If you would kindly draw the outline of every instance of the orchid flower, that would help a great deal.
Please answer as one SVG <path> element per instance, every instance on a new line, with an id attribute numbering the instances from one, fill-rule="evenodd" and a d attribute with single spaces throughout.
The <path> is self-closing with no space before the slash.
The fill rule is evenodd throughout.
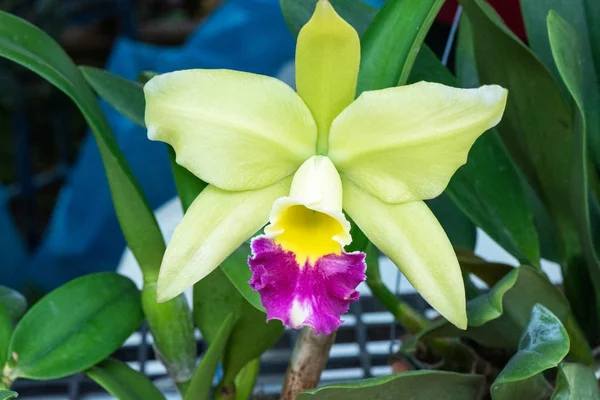
<path id="1" fill-rule="evenodd" d="M 156 76 L 145 85 L 146 109 L 145 117 L 149 139 L 166 142 L 175 149 L 178 163 L 209 184 L 196 198 L 175 231 L 163 259 L 158 282 L 158 301 L 171 299 L 213 271 L 229 255 L 264 226 L 264 234 L 252 239 L 249 265 L 253 275 L 249 283 L 259 293 L 269 319 L 278 319 L 290 327 L 312 326 L 317 334 L 327 334 L 338 328 L 350 303 L 358 298 L 357 286 L 365 279 L 365 254 L 343 250 L 352 241 L 347 213 L 371 241 L 394 262 L 429 304 L 457 327 L 466 328 L 465 290 L 456 256 L 443 229 L 423 200 L 434 198 L 443 192 L 454 172 L 467 161 L 468 152 L 477 137 L 500 121 L 506 102 L 507 90 L 495 85 L 471 89 L 460 89 L 426 82 L 363 93 L 354 101 L 360 58 L 360 40 L 355 30 L 336 13 L 327 0 L 319 0 L 314 14 L 298 35 L 296 55 L 296 91 L 275 78 L 230 70 L 199 69 L 179 71 Z"/>

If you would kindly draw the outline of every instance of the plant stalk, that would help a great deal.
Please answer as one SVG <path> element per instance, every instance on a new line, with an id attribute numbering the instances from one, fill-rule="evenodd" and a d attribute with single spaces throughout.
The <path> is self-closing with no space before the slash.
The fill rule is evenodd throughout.
<path id="1" fill-rule="evenodd" d="M 321 374 L 325 367 L 329 357 L 330 349 L 335 340 L 336 332 L 326 335 L 317 335 L 311 327 L 304 327 L 301 331 L 295 346 L 285 378 L 281 400 L 295 400 L 297 395 L 305 390 L 315 388 L 319 381 Z"/>
<path id="2" fill-rule="evenodd" d="M 381 280 L 373 280 L 368 277 L 366 281 L 367 284 L 373 294 L 384 306 L 388 311 L 392 313 L 395 319 L 410 333 L 417 333 L 424 329 L 429 323 L 427 319 L 416 311 L 409 305 L 401 300 L 396 296 L 385 286 Z"/>

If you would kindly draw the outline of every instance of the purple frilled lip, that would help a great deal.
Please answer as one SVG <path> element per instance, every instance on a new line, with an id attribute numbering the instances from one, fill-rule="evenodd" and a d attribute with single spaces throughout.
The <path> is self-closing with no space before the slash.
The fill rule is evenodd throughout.
<path id="1" fill-rule="evenodd" d="M 328 334 L 337 329 L 341 323 L 340 316 L 348 311 L 350 302 L 359 299 L 359 292 L 355 289 L 365 278 L 365 254 L 361 252 L 334 254 L 325 255 L 312 264 L 307 263 L 301 268 L 298 264 L 294 253 L 283 249 L 271 239 L 261 236 L 254 239 L 251 244 L 253 254 L 249 259 L 249 265 L 252 272 L 252 277 L 249 283 L 253 289 L 259 292 L 263 304 L 267 312 L 267 320 L 279 319 L 287 326 L 298 328 L 302 326 L 311 326 L 317 334 Z"/>

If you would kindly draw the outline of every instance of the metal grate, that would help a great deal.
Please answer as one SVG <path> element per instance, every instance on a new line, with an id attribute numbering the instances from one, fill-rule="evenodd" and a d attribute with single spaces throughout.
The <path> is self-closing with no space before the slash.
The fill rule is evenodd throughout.
<path id="1" fill-rule="evenodd" d="M 401 327 L 396 325 L 391 314 L 383 309 L 381 305 L 370 296 L 364 296 L 351 308 L 351 313 L 344 316 L 344 321 L 338 332 L 335 344 L 332 347 L 329 361 L 322 377 L 322 383 L 355 379 L 390 374 L 389 358 L 392 345 L 391 336 L 400 335 L 405 333 Z M 110 398 L 105 391 L 82 373 L 66 378 L 48 381 L 17 380 L 13 389 L 20 393 L 20 398 L 41 399 L 66 399 L 75 400 L 92 398 Z M 152 335 L 144 327 L 129 338 L 124 345 L 112 356 L 130 364 L 134 368 L 144 373 L 169 397 L 178 398 L 173 383 L 167 376 L 165 369 L 156 358 L 152 345 Z M 279 395 L 284 376 L 297 334 L 295 330 L 286 330 L 278 342 L 261 357 L 261 369 L 255 390 L 255 394 L 270 395 Z M 425 311 L 427 305 L 417 293 L 403 294 L 402 298 L 418 310 Z M 204 353 L 206 347 L 197 331 L 198 354 Z"/>

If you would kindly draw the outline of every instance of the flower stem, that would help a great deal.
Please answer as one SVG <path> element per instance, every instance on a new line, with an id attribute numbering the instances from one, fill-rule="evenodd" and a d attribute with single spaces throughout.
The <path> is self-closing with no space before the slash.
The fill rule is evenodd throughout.
<path id="1" fill-rule="evenodd" d="M 366 283 L 374 295 L 404 328 L 410 333 L 417 333 L 425 328 L 429 322 L 425 317 L 421 315 L 409 305 L 399 299 L 380 281 L 371 281 L 367 278 Z"/>
<path id="2" fill-rule="evenodd" d="M 367 249 L 367 261 L 368 267 L 366 271 L 366 283 L 373 294 L 405 329 L 410 333 L 417 333 L 425 328 L 430 323 L 427 319 L 416 311 L 409 305 L 401 300 L 387 288 L 381 279 L 377 257 L 377 252 L 371 244 L 371 248 Z"/>
<path id="3" fill-rule="evenodd" d="M 335 339 L 336 332 L 326 335 L 318 335 L 309 327 L 304 327 L 301 331 L 294 348 L 285 378 L 281 400 L 295 400 L 296 396 L 302 391 L 316 387 L 328 360 L 330 349 Z"/>

